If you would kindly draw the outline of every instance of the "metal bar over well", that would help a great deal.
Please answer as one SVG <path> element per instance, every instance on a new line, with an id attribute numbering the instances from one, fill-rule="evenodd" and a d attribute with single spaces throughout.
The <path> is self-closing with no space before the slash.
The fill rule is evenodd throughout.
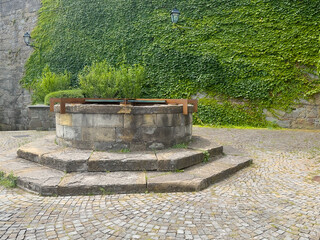
<path id="1" fill-rule="evenodd" d="M 53 112 L 54 110 L 54 106 L 56 103 L 60 103 L 60 113 L 63 114 L 65 113 L 65 107 L 67 103 L 74 104 L 91 104 L 95 103 L 100 104 L 120 104 L 125 105 L 146 104 L 169 104 L 173 105 L 182 104 L 183 106 L 183 114 L 186 115 L 188 114 L 188 104 L 192 104 L 194 109 L 193 108 L 194 112 L 197 112 L 197 105 L 198 101 L 197 100 L 189 99 L 111 99 L 91 98 L 51 98 L 50 101 L 50 111 Z"/>

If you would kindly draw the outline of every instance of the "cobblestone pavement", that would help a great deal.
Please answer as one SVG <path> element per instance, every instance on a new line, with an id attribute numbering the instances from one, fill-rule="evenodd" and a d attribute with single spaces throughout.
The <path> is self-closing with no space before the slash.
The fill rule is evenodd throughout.
<path id="1" fill-rule="evenodd" d="M 200 132 L 215 139 L 219 144 L 230 145 L 245 151 L 254 158 L 254 164 L 250 167 L 237 173 L 231 177 L 212 186 L 202 192 L 158 194 L 153 193 L 121 195 L 65 197 L 42 197 L 16 189 L 12 190 L 0 188 L 0 239 L 155 239 L 311 239 L 318 240 L 320 236 L 320 183 L 312 180 L 314 176 L 320 175 L 320 131 L 259 130 L 255 129 L 225 129 L 195 128 L 193 132 Z M 0 151 L 7 151 L 47 133 L 43 132 L 24 131 L 26 132 L 0 132 Z"/>

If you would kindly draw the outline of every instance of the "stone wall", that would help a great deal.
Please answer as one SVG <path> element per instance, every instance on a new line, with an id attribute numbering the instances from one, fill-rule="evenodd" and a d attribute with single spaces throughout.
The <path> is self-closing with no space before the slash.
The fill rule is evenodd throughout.
<path id="1" fill-rule="evenodd" d="M 276 110 L 271 112 L 266 110 L 264 111 L 267 120 L 275 123 L 279 125 L 280 127 L 296 129 L 320 129 L 320 125 L 319 121 L 320 117 L 320 94 L 317 94 L 308 100 L 302 99 L 292 106 L 292 110 L 287 112 L 283 111 Z"/>
<path id="2" fill-rule="evenodd" d="M 24 64 L 32 52 L 32 48 L 26 46 L 23 41 L 23 34 L 28 31 L 30 31 L 35 27 L 37 19 L 37 11 L 40 7 L 40 0 L 0 0 L 0 130 L 22 130 L 28 128 L 28 112 L 27 107 L 30 103 L 30 94 L 20 86 L 19 82 L 23 75 L 24 69 Z"/>
<path id="3" fill-rule="evenodd" d="M 56 139 L 59 145 L 84 149 L 105 150 L 114 149 L 146 150 L 167 148 L 176 144 L 190 142 L 192 134 L 192 120 L 193 106 L 189 104 L 187 116 L 183 114 L 183 109 L 182 105 L 169 105 L 137 106 L 105 105 L 87 104 L 66 104 L 66 113 L 60 115 L 60 105 L 55 105 L 56 119 Z"/>
<path id="4" fill-rule="evenodd" d="M 56 121 L 55 120 L 55 114 L 52 112 L 50 112 L 50 107 L 46 105 L 31 105 L 29 106 L 28 107 L 28 124 L 27 129 L 32 130 L 39 130 L 43 131 L 48 130 L 54 130 L 55 128 Z"/>

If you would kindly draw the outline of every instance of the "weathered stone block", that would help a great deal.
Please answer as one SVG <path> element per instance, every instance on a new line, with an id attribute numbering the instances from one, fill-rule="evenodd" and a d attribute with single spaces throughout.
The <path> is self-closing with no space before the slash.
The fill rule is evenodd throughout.
<path id="1" fill-rule="evenodd" d="M 198 150 L 203 152 L 205 151 L 209 153 L 210 157 L 215 157 L 219 156 L 223 154 L 223 147 L 209 139 L 207 139 L 203 137 L 197 136 L 193 136 L 188 146 L 189 149 Z"/>
<path id="2" fill-rule="evenodd" d="M 81 139 L 81 128 L 77 127 L 63 126 L 63 138 L 71 140 Z"/>
<path id="3" fill-rule="evenodd" d="M 87 115 L 82 115 L 82 121 L 86 127 L 95 127 L 108 128 L 123 127 L 123 115 L 105 114 L 85 114 Z"/>
<path id="4" fill-rule="evenodd" d="M 60 138 L 63 138 L 64 134 L 64 126 L 58 125 L 56 125 L 56 136 Z"/>
<path id="5" fill-rule="evenodd" d="M 22 158 L 35 162 L 39 163 L 41 160 L 42 155 L 56 151 L 59 149 L 59 146 L 54 143 L 54 136 L 50 136 L 50 137 L 42 139 L 41 141 L 37 141 L 27 144 L 23 146 L 18 149 L 17 154 L 20 158 Z"/>
<path id="6" fill-rule="evenodd" d="M 191 137 L 192 133 L 192 124 L 187 125 L 185 126 L 186 130 L 185 128 L 186 135 L 190 135 Z"/>
<path id="7" fill-rule="evenodd" d="M 67 172 L 80 172 L 87 171 L 88 169 L 88 160 L 92 152 L 93 151 L 86 150 L 88 151 L 82 150 L 82 151 L 74 149 L 66 148 L 68 149 L 64 149 L 61 151 L 53 152 L 48 154 L 44 154 L 41 158 L 40 164 L 45 165 L 55 169 Z"/>
<path id="8" fill-rule="evenodd" d="M 179 138 L 183 138 L 186 134 L 186 128 L 183 124 L 182 126 L 175 126 L 174 129 L 174 133 L 175 137 Z"/>
<path id="9" fill-rule="evenodd" d="M 156 125 L 156 115 L 149 114 L 141 115 L 132 115 L 126 114 L 122 117 L 124 117 L 124 124 L 123 126 L 124 128 L 133 129 L 141 127 L 155 127 Z"/>
<path id="10" fill-rule="evenodd" d="M 121 153 L 99 152 L 94 152 L 91 156 L 88 164 L 89 166 L 88 171 L 98 172 L 113 171 L 132 171 L 157 170 L 157 159 L 155 155 L 156 154 L 144 152 L 134 153 Z"/>
<path id="11" fill-rule="evenodd" d="M 318 107 L 316 106 L 307 106 L 306 109 L 306 118 L 312 119 L 313 118 L 317 118 L 318 116 Z"/>
<path id="12" fill-rule="evenodd" d="M 116 128 L 116 137 L 115 141 L 118 142 L 130 142 L 134 140 L 135 139 L 140 139 L 140 138 L 134 130 L 135 129 L 129 128 Z"/>
<path id="13" fill-rule="evenodd" d="M 99 141 L 104 142 L 102 141 L 110 142 L 115 141 L 116 135 L 116 128 L 111 128 L 113 127 L 107 128 L 96 128 L 90 127 L 92 128 L 86 127 L 84 128 L 82 128 L 82 135 L 81 139 L 85 141 Z"/>
<path id="14" fill-rule="evenodd" d="M 156 121 L 156 125 L 159 127 L 161 127 L 174 126 L 173 122 L 173 118 L 174 114 L 157 114 Z"/>
<path id="15" fill-rule="evenodd" d="M 156 153 L 156 154 L 158 161 L 158 171 L 172 171 L 185 168 L 202 162 L 204 158 L 203 153 L 200 151 L 184 149 L 172 149 L 170 150 L 163 150 Z"/>
<path id="16" fill-rule="evenodd" d="M 148 172 L 147 175 L 147 190 L 151 192 L 175 192 L 182 191 L 187 192 L 194 191 L 198 191 L 206 187 L 205 183 L 202 178 L 196 177 L 194 175 L 183 173 L 168 173 L 164 174 L 158 173 L 154 173 Z"/>
<path id="17" fill-rule="evenodd" d="M 41 125 L 43 125 L 41 120 L 36 118 L 34 118 L 30 120 L 29 125 L 29 129 L 40 130 L 43 126 Z"/>
<path id="18" fill-rule="evenodd" d="M 124 143 L 120 143 L 112 141 L 108 142 L 102 141 L 104 142 L 99 141 L 95 141 L 94 143 L 93 141 L 93 149 L 99 151 L 117 150 L 123 149 L 128 147 L 129 146 Z"/>
<path id="19" fill-rule="evenodd" d="M 74 195 L 85 194 L 85 195 L 92 194 L 119 193 L 123 193 L 146 192 L 146 179 L 144 173 L 130 172 L 121 172 L 99 173 L 96 172 L 92 173 L 79 173 L 66 176 L 61 182 L 58 187 L 58 195 Z"/>
<path id="20" fill-rule="evenodd" d="M 59 114 L 56 119 L 57 124 L 65 126 L 72 126 L 72 118 L 71 114 Z"/>
<path id="21" fill-rule="evenodd" d="M 308 121 L 308 119 L 303 118 L 299 118 L 294 121 L 292 121 L 292 128 L 305 129 L 313 129 L 314 127 L 314 123 L 310 121 Z"/>
<path id="22" fill-rule="evenodd" d="M 153 143 L 148 146 L 148 149 L 153 150 L 161 150 L 165 148 L 165 145 L 162 143 L 153 142 Z"/>

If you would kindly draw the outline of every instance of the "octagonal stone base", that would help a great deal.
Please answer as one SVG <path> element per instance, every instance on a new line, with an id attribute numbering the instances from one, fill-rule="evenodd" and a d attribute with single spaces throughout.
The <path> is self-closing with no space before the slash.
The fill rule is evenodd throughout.
<path id="1" fill-rule="evenodd" d="M 229 147 L 223 154 L 223 147 L 216 144 L 212 141 L 201 136 L 194 136 L 190 144 L 185 148 L 172 149 L 153 151 L 121 153 L 122 152 L 96 152 L 92 150 L 83 150 L 62 147 L 54 143 L 55 135 L 51 135 L 25 145 L 19 148 L 16 155 L 11 153 L 1 156 L 3 160 L 0 163 L 0 170 L 7 173 L 13 173 L 17 178 L 17 184 L 22 188 L 45 195 L 81 195 L 121 193 L 156 192 L 199 191 L 251 164 L 252 160 L 240 152 Z"/>

